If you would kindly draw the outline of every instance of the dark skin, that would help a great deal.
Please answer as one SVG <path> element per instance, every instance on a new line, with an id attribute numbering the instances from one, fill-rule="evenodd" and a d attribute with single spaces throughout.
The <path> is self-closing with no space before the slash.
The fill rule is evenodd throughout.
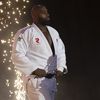
<path id="1" fill-rule="evenodd" d="M 50 46 L 51 46 L 52 42 L 52 40 L 50 36 L 49 32 L 46 26 L 46 24 L 50 19 L 49 14 L 46 7 L 44 6 L 39 5 L 41 6 L 39 7 L 35 8 L 37 7 L 33 8 L 32 13 L 33 22 L 37 25 L 42 32 L 46 38 Z M 35 75 L 39 78 L 47 76 L 45 75 L 47 74 L 45 70 L 41 69 L 37 68 L 39 69 L 37 69 L 31 73 L 33 74 L 31 75 Z M 58 70 L 56 70 L 55 73 L 56 73 L 56 77 L 62 76 L 63 74 L 64 73 Z"/>

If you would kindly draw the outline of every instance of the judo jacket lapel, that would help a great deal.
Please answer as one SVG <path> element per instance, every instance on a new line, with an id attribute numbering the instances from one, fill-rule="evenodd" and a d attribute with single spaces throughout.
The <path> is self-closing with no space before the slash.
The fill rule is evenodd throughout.
<path id="1" fill-rule="evenodd" d="M 49 32 L 52 39 L 54 50 L 54 55 L 56 52 L 56 44 L 55 40 L 56 36 L 55 37 L 53 30 L 52 32 L 49 26 L 47 26 L 47 28 Z"/>
<path id="2" fill-rule="evenodd" d="M 34 24 L 31 25 L 34 26 L 34 27 L 39 34 L 39 36 L 40 34 L 46 46 L 49 53 L 52 54 L 53 54 L 52 50 L 46 38 L 40 29 Z M 51 34 L 50 33 L 50 35 L 51 35 Z M 52 38 L 52 37 L 51 36 L 51 38 Z"/>

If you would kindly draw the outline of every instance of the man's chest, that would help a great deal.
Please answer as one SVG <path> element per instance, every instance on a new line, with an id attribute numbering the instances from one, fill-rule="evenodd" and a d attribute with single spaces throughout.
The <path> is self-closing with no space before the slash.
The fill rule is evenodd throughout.
<path id="1" fill-rule="evenodd" d="M 57 37 L 53 35 L 54 34 L 47 31 L 43 31 L 39 32 L 40 31 L 34 31 L 33 36 L 31 40 L 31 45 L 30 45 L 32 50 L 34 50 L 36 52 L 46 52 L 46 49 L 49 53 L 49 51 L 53 53 L 54 54 L 55 54 L 55 50 L 57 42 L 56 39 Z"/>

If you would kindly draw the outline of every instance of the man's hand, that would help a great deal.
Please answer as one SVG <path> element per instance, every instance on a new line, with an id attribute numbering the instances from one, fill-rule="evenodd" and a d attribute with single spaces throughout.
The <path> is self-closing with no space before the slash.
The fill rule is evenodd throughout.
<path id="1" fill-rule="evenodd" d="M 46 71 L 42 69 L 38 69 L 40 68 L 37 69 L 31 73 L 33 74 L 31 75 L 36 75 L 36 77 L 41 78 L 41 77 L 45 77 L 46 75 Z"/>
<path id="2" fill-rule="evenodd" d="M 56 77 L 58 77 L 63 76 L 63 72 L 62 72 L 58 70 L 56 72 Z"/>

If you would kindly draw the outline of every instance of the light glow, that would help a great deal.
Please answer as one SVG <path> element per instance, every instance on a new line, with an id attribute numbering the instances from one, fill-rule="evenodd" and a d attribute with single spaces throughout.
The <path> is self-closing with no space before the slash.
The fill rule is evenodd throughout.
<path id="1" fill-rule="evenodd" d="M 16 77 L 13 83 L 13 87 L 14 89 L 9 88 L 11 87 L 12 80 L 9 79 L 9 78 L 5 80 L 5 83 L 8 88 L 9 95 L 9 99 L 10 98 L 14 95 L 16 99 L 17 100 L 25 100 L 26 93 L 24 88 L 23 86 L 23 82 L 21 78 L 22 75 L 21 72 L 20 72 L 15 68 L 13 63 L 12 62 L 11 54 L 12 52 L 12 45 L 14 41 L 13 37 L 14 39 L 14 36 L 15 30 L 13 30 L 11 29 L 10 31 L 11 26 L 13 26 L 13 24 L 16 24 L 16 26 L 20 24 L 21 24 L 21 17 L 26 14 L 27 14 L 26 10 L 29 5 L 28 5 L 30 1 L 28 0 L 6 0 L 6 2 L 2 0 L 1 2 L 0 0 L 0 33 L 9 34 L 11 35 L 6 39 L 1 39 L 1 44 L 6 48 L 3 48 L 2 55 L 3 58 L 2 63 L 7 65 L 8 66 L 7 69 L 9 73 L 10 73 L 14 72 L 16 75 Z M 9 30 L 9 32 L 7 31 L 9 33 L 6 33 L 6 30 Z M 26 22 L 28 26 L 29 26 L 29 23 Z M 18 5 L 22 5 L 20 6 L 19 7 Z M 16 7 L 15 4 L 17 5 L 17 6 Z"/>

